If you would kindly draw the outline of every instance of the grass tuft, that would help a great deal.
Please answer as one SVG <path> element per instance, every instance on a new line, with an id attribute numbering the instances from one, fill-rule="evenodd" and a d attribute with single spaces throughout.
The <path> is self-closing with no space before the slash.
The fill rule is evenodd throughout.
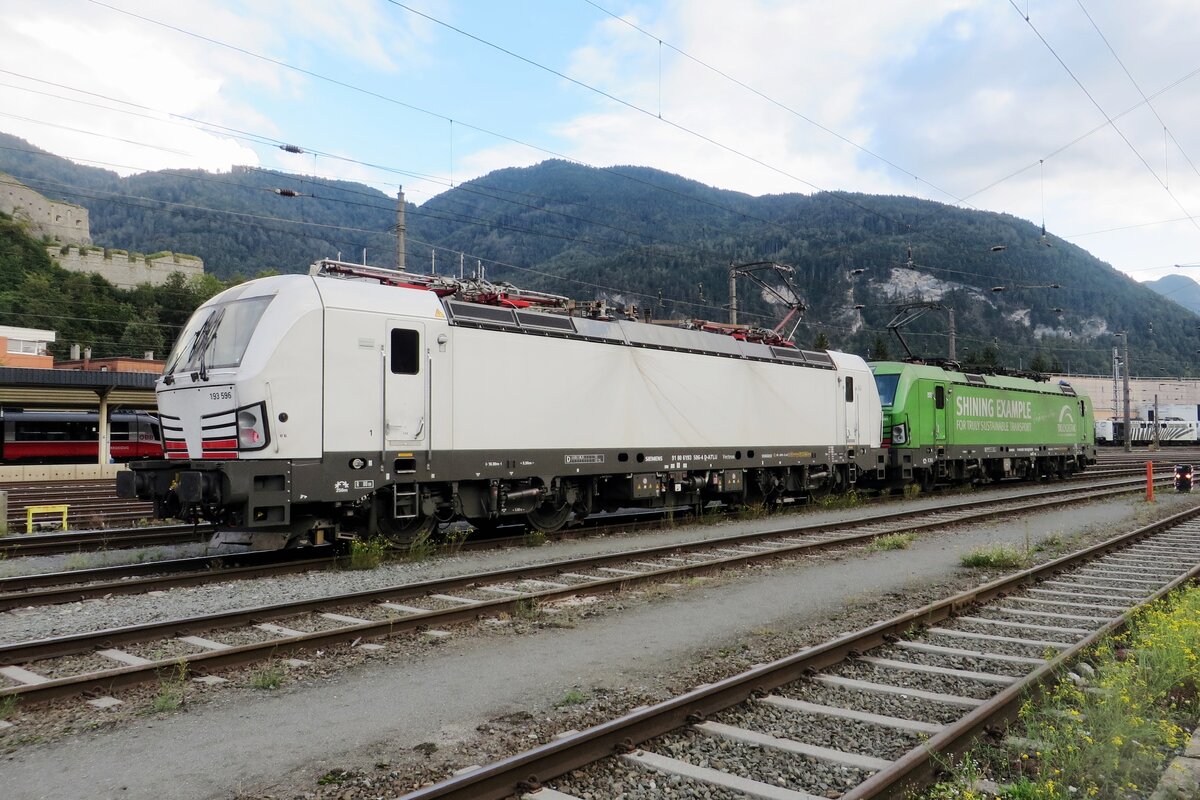
<path id="1" fill-rule="evenodd" d="M 14 695 L 10 695 L 0 699 L 0 720 L 7 720 L 15 716 L 17 708 L 19 704 L 19 697 Z"/>
<path id="2" fill-rule="evenodd" d="M 389 548 L 388 542 L 381 538 L 373 538 L 365 540 L 355 540 L 351 542 L 349 566 L 350 570 L 370 570 L 379 567 L 387 553 Z"/>
<path id="3" fill-rule="evenodd" d="M 523 536 L 522 542 L 525 547 L 541 547 L 547 542 L 547 534 L 543 531 L 534 529 L 526 532 Z"/>
<path id="4" fill-rule="evenodd" d="M 165 674 L 160 673 L 159 690 L 151 702 L 151 710 L 156 713 L 164 713 L 177 710 L 185 704 L 188 668 L 186 663 L 181 661 L 171 670 Z"/>
<path id="5" fill-rule="evenodd" d="M 867 551 L 872 552 L 906 549 L 917 537 L 915 533 L 901 533 L 899 534 L 889 534 L 877 537 L 868 544 Z"/>
<path id="6" fill-rule="evenodd" d="M 253 688 L 265 690 L 274 690 L 279 688 L 282 684 L 285 677 L 285 673 L 282 667 L 275 663 L 270 663 L 262 668 L 252 673 L 250 677 L 250 683 Z"/>
<path id="7" fill-rule="evenodd" d="M 561 699 L 554 703 L 556 708 L 559 708 L 582 704 L 586 702 L 590 699 L 589 695 L 581 690 L 573 688 L 566 691 Z"/>
<path id="8" fill-rule="evenodd" d="M 417 536 L 409 545 L 406 558 L 410 561 L 422 561 L 430 559 L 436 552 L 437 545 L 434 539 L 433 531 L 427 531 Z"/>
<path id="9" fill-rule="evenodd" d="M 1029 561 L 1028 554 L 1015 547 L 1004 545 L 993 545 L 974 550 L 962 556 L 960 561 L 963 566 L 972 568 L 1013 569 L 1027 566 Z"/>

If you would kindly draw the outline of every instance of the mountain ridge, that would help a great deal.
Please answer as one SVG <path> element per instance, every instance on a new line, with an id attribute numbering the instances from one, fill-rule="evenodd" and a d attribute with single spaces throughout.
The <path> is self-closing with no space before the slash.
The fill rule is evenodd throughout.
<path id="1" fill-rule="evenodd" d="M 531 167 L 504 168 L 454 187 L 419 205 L 406 204 L 408 268 L 426 272 L 436 249 L 438 272 L 458 271 L 459 255 L 468 274 L 481 259 L 491 280 L 507 280 L 529 288 L 646 307 L 657 317 L 725 319 L 730 263 L 776 261 L 791 265 L 807 309 L 795 335 L 800 344 L 822 343 L 859 353 L 896 354 L 900 347 L 887 335 L 887 323 L 906 300 L 937 303 L 956 309 L 959 359 L 1024 367 L 1107 370 L 1115 332 L 1128 331 L 1140 370 L 1194 374 L 1191 314 L 1071 244 L 1009 214 L 976 211 L 909 197 L 838 192 L 752 196 L 641 166 L 597 168 L 552 159 Z M 246 167 L 218 175 L 190 169 L 148 173 L 126 177 L 47 154 L 32 154 L 26 142 L 0 134 L 0 168 L 51 197 L 88 206 L 95 242 L 145 251 L 172 249 L 200 255 L 214 274 L 225 279 L 270 270 L 302 273 L 315 259 L 338 255 L 357 261 L 364 246 L 370 263 L 395 266 L 395 200 L 368 186 Z M 777 299 L 741 279 L 738 316 L 745 322 L 772 328 L 787 310 Z M 946 316 L 938 311 L 904 329 L 918 355 L 948 356 Z M 293 190 L 297 197 L 280 196 L 273 189 Z"/>

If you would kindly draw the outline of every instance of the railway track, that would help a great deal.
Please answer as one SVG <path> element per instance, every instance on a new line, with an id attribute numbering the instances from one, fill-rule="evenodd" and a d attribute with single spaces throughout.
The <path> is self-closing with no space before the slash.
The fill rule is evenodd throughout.
<path id="1" fill-rule="evenodd" d="M 71 506 L 68 523 L 71 528 L 105 529 L 154 518 L 152 503 L 126 500 L 116 497 L 113 480 L 97 480 L 53 483 L 31 482 L 0 484 L 0 490 L 8 491 L 8 512 L 6 520 L 9 532 L 25 531 L 27 509 L 30 505 L 67 504 Z M 1099 469 L 1105 474 L 1114 470 L 1128 470 L 1131 474 L 1144 466 L 1146 459 L 1158 463 L 1200 461 L 1200 453 L 1192 449 L 1168 448 L 1158 451 L 1130 455 L 1119 449 L 1099 451 Z M 43 518 L 42 523 L 49 522 L 50 518 Z"/>
<path id="2" fill-rule="evenodd" d="M 770 559 L 801 556 L 824 549 L 864 543 L 882 535 L 940 527 L 1127 493 L 1137 482 L 1113 481 L 1102 487 L 1061 487 L 1026 493 L 1014 498 L 963 501 L 932 510 L 904 510 L 841 523 L 803 525 L 465 575 L 351 593 L 0 646 L 0 673 L 13 685 L 0 689 L 0 701 L 11 695 L 32 702 L 157 680 L 161 670 L 180 667 L 199 673 L 271 658 L 288 652 L 429 629 L 486 616 L 517 613 L 537 605 L 573 596 L 606 594 L 634 584 L 667 581 Z"/>
<path id="3" fill-rule="evenodd" d="M 179 524 L 147 527 L 12 535 L 0 539 L 0 558 L 50 555 L 129 548 L 187 544 L 207 541 L 212 535 L 211 527 Z"/>
<path id="4" fill-rule="evenodd" d="M 653 793 L 656 785 L 669 786 L 673 796 L 748 797 L 788 800 L 898 798 L 932 782 L 949 757 L 970 747 L 982 734 L 1014 719 L 1022 701 L 1054 681 L 1091 646 L 1122 629 L 1135 609 L 1200 576 L 1200 509 L 1193 509 L 1086 549 L 915 610 L 577 733 L 569 732 L 544 745 L 404 795 L 400 800 L 489 800 L 517 795 L 530 800 L 567 800 L 610 795 L 613 787 Z"/>
<path id="5" fill-rule="evenodd" d="M 332 547 L 318 550 L 253 551 L 241 554 L 193 557 L 80 570 L 0 578 L 0 611 L 26 606 L 73 602 L 102 597 L 134 594 L 232 580 L 240 580 L 334 567 L 339 562 Z M 661 514 L 641 514 L 615 521 L 601 521 L 595 526 L 562 531 L 552 536 L 557 539 L 581 535 L 602 535 L 608 532 L 628 532 L 661 524 Z M 455 545 L 455 549 L 487 549 L 521 545 L 525 543 L 524 534 L 463 541 Z M 979 498 L 954 504 L 953 508 L 963 510 L 986 507 L 996 503 L 1012 503 L 1020 498 Z M 878 515 L 877 519 L 900 519 L 932 512 L 904 510 Z M 61 533 L 46 536 L 48 546 L 72 547 L 69 543 L 55 540 Z M 1048 490 L 1040 489 L 1028 496 L 1041 497 Z M 1130 489 L 1141 488 L 1141 480 L 1130 482 Z M 808 532 L 810 525 L 793 529 L 798 532 Z M 1087 490 L 1074 487 L 1065 491 L 1073 493 Z M 823 526 L 810 526 L 819 531 Z"/>
<path id="6" fill-rule="evenodd" d="M 0 558 L 49 555 L 139 547 L 196 543 L 205 541 L 213 534 L 208 526 L 179 525 L 159 525 L 135 528 L 112 528 L 33 534 L 15 534 L 0 539 Z M 1095 480 L 1124 475 L 1144 475 L 1144 461 L 1140 468 L 1107 469 L 1095 471 L 1073 478 L 1070 482 Z M 470 547 L 503 546 L 519 541 L 520 536 L 471 541 Z M 582 528 L 571 529 L 548 535 L 557 538 L 568 537 L 582 532 L 596 533 L 590 524 Z M 24 527 L 24 515 L 20 524 Z"/>
<path id="7" fill-rule="evenodd" d="M 73 528 L 97 529 L 134 523 L 140 520 L 153 518 L 153 503 L 126 500 L 116 497 L 114 480 L 95 480 L 51 483 L 32 482 L 0 484 L 0 490 L 8 492 L 8 513 L 5 521 L 10 532 L 25 531 L 27 522 L 26 511 L 29 506 L 66 504 L 70 506 L 68 525 Z M 40 521 L 50 521 L 52 517 L 41 517 Z"/>

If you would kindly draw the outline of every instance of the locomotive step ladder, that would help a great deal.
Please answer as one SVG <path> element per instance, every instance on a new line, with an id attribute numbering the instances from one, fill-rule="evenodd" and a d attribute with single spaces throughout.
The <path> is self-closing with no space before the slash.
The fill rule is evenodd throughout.
<path id="1" fill-rule="evenodd" d="M 419 500 L 415 464 L 409 459 L 397 459 L 394 472 L 396 479 L 393 485 L 393 518 L 398 521 L 416 519 L 419 515 Z"/>

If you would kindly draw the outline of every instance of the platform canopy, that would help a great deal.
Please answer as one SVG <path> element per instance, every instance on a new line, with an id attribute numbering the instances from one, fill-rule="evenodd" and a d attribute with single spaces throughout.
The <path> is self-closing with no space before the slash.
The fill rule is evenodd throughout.
<path id="1" fill-rule="evenodd" d="M 157 375 L 151 373 L 88 371 L 0 367 L 0 405 L 9 407 L 38 408 L 57 407 L 91 409 L 97 408 L 103 400 L 108 407 L 118 406 L 148 410 L 156 409 L 154 386 Z"/>

